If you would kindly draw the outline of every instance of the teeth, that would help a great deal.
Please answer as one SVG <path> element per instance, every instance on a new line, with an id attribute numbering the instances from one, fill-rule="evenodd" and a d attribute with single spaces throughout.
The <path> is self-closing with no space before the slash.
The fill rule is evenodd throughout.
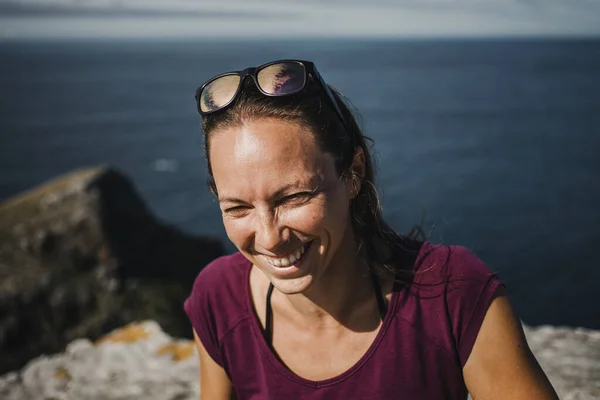
<path id="1" fill-rule="evenodd" d="M 287 257 L 276 258 L 268 257 L 264 256 L 270 264 L 276 267 L 286 267 L 293 264 L 300 259 L 305 252 L 306 248 L 306 244 L 299 248 L 299 249 L 292 253 Z"/>

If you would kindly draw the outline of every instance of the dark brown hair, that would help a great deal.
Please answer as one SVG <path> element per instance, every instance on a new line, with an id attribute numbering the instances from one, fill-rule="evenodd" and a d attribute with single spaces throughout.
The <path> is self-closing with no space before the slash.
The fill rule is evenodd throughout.
<path id="1" fill-rule="evenodd" d="M 408 257 L 414 260 L 415 255 L 410 253 L 412 239 L 422 238 L 422 230 L 414 228 L 408 236 L 399 235 L 383 218 L 381 206 L 375 183 L 375 167 L 372 152 L 373 141 L 364 135 L 358 124 L 350 104 L 341 93 L 330 87 L 346 122 L 346 128 L 341 122 L 322 89 L 315 83 L 309 83 L 304 91 L 295 95 L 280 97 L 267 97 L 258 91 L 251 80 L 247 80 L 243 89 L 233 104 L 226 109 L 204 116 L 203 124 L 205 151 L 208 164 L 208 185 L 213 193 L 217 193 L 210 162 L 210 137 L 212 132 L 222 128 L 241 125 L 249 121 L 261 118 L 271 118 L 284 120 L 306 126 L 312 130 L 321 149 L 334 157 L 337 170 L 342 178 L 356 180 L 360 185 L 360 192 L 351 202 L 350 209 L 352 225 L 359 243 L 359 252 L 373 271 L 378 273 L 391 269 L 396 272 L 403 271 L 408 272 L 404 260 Z M 352 167 L 355 151 L 358 147 L 363 149 L 365 161 L 365 175 L 361 178 L 354 173 Z"/>

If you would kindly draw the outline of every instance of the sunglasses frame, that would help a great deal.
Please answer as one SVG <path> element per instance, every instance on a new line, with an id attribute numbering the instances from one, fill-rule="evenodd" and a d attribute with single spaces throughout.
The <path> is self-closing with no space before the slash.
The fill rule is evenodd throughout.
<path id="1" fill-rule="evenodd" d="M 336 100 L 327 84 L 322 77 L 313 62 L 308 61 L 287 59 L 269 62 L 256 67 L 252 67 L 239 71 L 233 71 L 220 74 L 212 78 L 206 82 L 196 90 L 195 98 L 197 103 L 197 111 L 203 116 L 226 109 L 232 104 L 242 90 L 244 81 L 248 77 L 252 78 L 257 89 L 264 95 L 270 97 L 279 97 L 292 95 L 304 91 L 311 77 L 317 82 L 328 98 L 345 129 L 348 128 L 346 121 Z M 288 93 L 276 94 L 271 94 L 264 91 L 258 83 L 258 73 L 265 68 L 280 63 L 293 63 L 300 64 L 304 70 L 304 80 L 302 86 L 297 90 Z M 200 96 L 203 90 L 211 83 L 225 76 L 239 76 L 240 80 L 237 88 L 230 101 L 223 105 L 223 106 L 211 111 L 202 111 L 200 105 Z"/>

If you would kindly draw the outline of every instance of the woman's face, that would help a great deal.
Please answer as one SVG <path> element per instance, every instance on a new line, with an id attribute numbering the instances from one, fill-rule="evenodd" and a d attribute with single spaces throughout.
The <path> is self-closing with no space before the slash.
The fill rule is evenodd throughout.
<path id="1" fill-rule="evenodd" d="M 325 274 L 334 272 L 335 266 L 355 261 L 356 250 L 349 217 L 349 204 L 354 194 L 352 184 L 338 175 L 333 157 L 319 148 L 310 129 L 290 122 L 274 119 L 260 119 L 238 126 L 220 129 L 211 133 L 209 154 L 225 228 L 229 238 L 246 257 L 267 276 L 277 289 L 286 294 L 302 293 Z"/>

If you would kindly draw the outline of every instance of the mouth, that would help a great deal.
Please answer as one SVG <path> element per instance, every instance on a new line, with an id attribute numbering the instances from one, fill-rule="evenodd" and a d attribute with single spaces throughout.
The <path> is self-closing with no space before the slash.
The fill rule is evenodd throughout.
<path id="1" fill-rule="evenodd" d="M 311 245 L 312 241 L 304 244 L 295 250 L 283 257 L 271 257 L 263 255 L 263 258 L 272 266 L 276 268 L 287 268 L 293 266 L 297 266 L 304 258 L 304 256 Z"/>

